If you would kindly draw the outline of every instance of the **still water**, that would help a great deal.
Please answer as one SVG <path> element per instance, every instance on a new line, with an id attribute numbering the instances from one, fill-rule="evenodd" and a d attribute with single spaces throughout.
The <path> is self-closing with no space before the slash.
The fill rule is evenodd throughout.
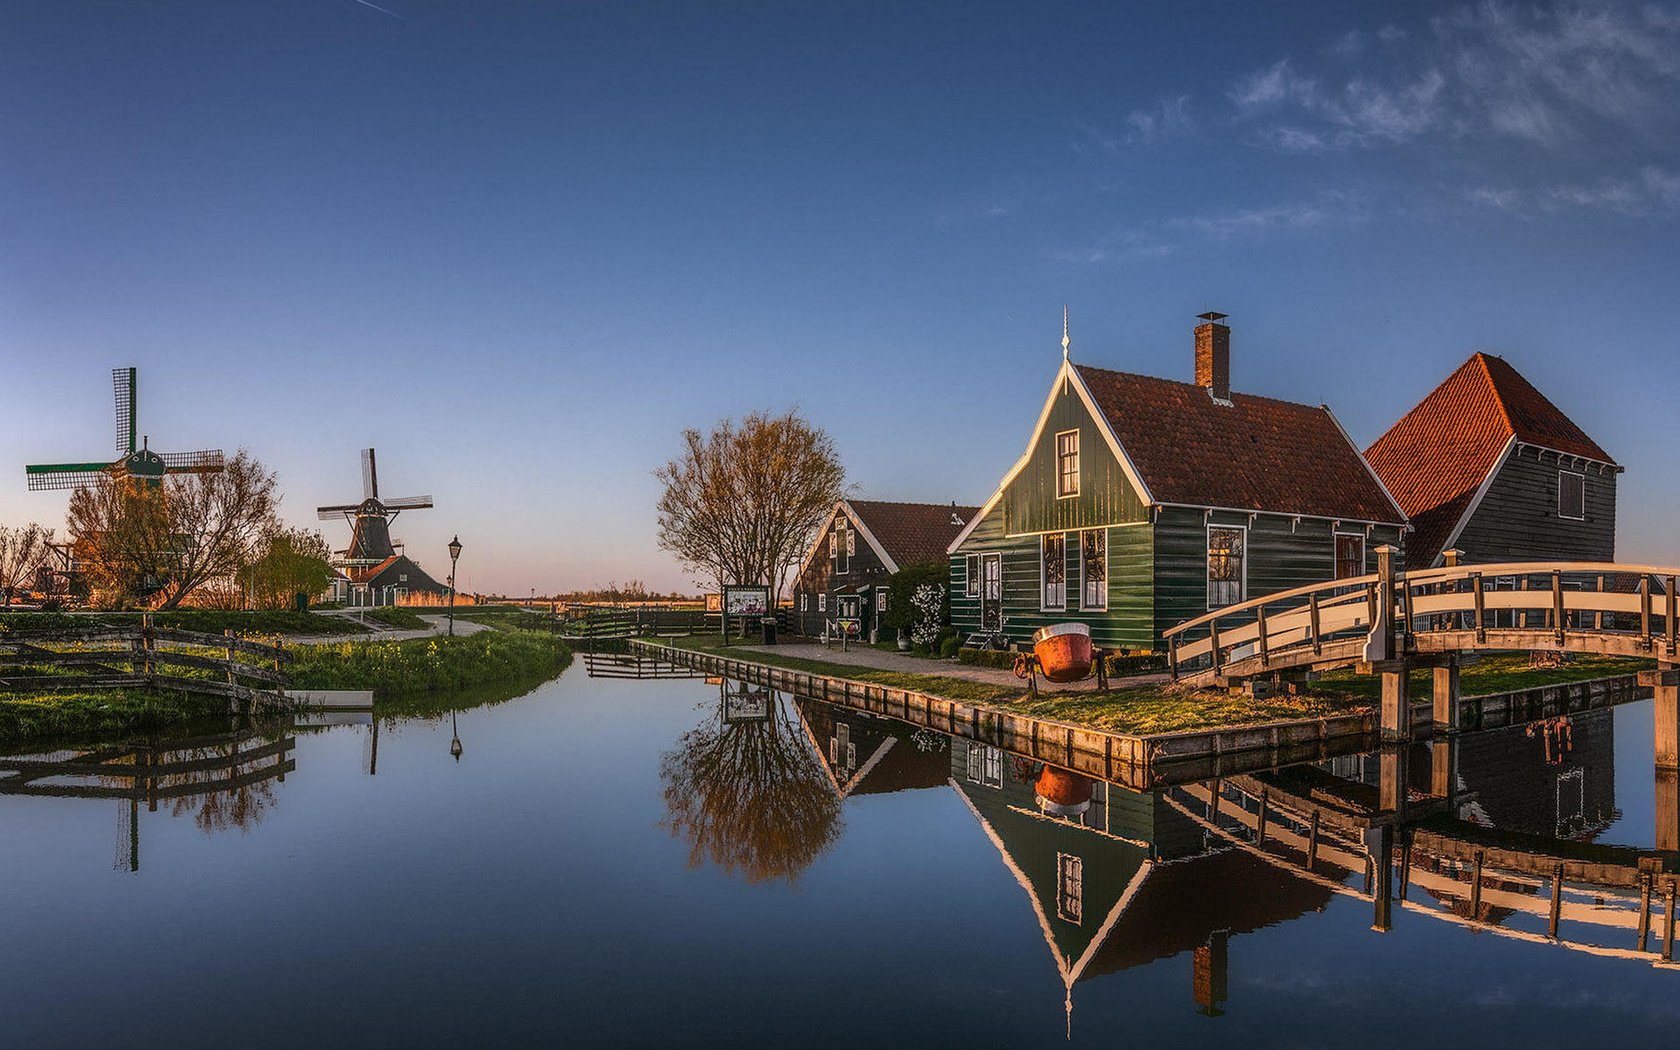
<path id="1" fill-rule="evenodd" d="M 326 727 L 206 728 L 194 736 L 90 755 L 140 776 L 74 776 L 81 747 L 0 762 L 0 1045 L 9 1046 L 982 1045 L 1490 1045 L 1559 1046 L 1669 1036 L 1680 1017 L 1680 972 L 1660 964 L 1666 875 L 1658 879 L 1645 953 L 1638 952 L 1638 878 L 1620 888 L 1564 879 L 1558 940 L 1549 937 L 1552 857 L 1610 872 L 1665 865 L 1652 768 L 1650 702 L 1578 716 L 1570 724 L 1476 735 L 1437 755 L 1426 747 L 1142 793 L 1084 780 L 979 744 L 809 701 L 698 679 L 592 679 L 581 664 L 526 696 L 447 714 Z M 1394 897 L 1385 921 L 1378 906 L 1385 881 Z"/>

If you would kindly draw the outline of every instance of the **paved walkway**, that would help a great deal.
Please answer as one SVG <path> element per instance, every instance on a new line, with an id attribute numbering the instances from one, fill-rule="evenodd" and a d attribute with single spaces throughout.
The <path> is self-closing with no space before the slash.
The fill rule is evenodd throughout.
<path id="1" fill-rule="evenodd" d="M 448 619 L 446 615 L 422 614 L 421 618 L 431 626 L 424 629 L 394 629 L 372 620 L 365 621 L 368 631 L 364 633 L 350 633 L 330 635 L 284 635 L 284 641 L 294 644 L 331 644 L 348 641 L 396 641 L 437 636 L 448 633 Z M 464 636 L 493 629 L 483 624 L 457 619 L 455 623 L 455 634 Z M 336 612 L 331 614 L 363 623 L 352 612 Z"/>

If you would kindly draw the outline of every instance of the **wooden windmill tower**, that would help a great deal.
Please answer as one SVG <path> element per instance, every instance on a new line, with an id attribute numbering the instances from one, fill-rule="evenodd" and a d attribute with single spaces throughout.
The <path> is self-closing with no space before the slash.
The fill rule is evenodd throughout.
<path id="1" fill-rule="evenodd" d="M 423 572 L 417 564 L 398 552 L 390 534 L 390 523 L 406 510 L 429 509 L 435 505 L 430 495 L 382 499 L 379 494 L 375 450 L 371 448 L 362 451 L 363 498 L 359 503 L 324 506 L 317 509 L 320 520 L 334 520 L 342 516 L 353 525 L 349 546 L 341 553 L 337 564 L 354 587 L 366 593 L 371 604 L 384 604 L 400 591 L 441 592 L 442 586 Z"/>
<path id="2" fill-rule="evenodd" d="M 220 473 L 224 468 L 224 454 L 220 449 L 180 453 L 159 453 L 149 450 L 147 439 L 138 433 L 137 396 L 137 368 L 128 367 L 113 370 L 117 431 L 116 447 L 119 455 L 116 461 L 26 465 L 29 490 L 51 490 L 74 489 L 92 485 L 104 478 L 138 480 L 157 486 L 166 475 L 187 473 L 198 474 Z"/>

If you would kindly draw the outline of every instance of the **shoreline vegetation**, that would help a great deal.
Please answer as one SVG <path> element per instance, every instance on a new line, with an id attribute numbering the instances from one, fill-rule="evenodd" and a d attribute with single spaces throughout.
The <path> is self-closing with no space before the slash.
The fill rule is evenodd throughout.
<path id="1" fill-rule="evenodd" d="M 928 673 L 881 670 L 855 664 L 784 656 L 756 647 L 736 647 L 716 635 L 656 639 L 664 645 L 770 666 L 920 692 L 943 698 L 1125 735 L 1143 736 L 1180 731 L 1246 728 L 1268 723 L 1374 710 L 1380 689 L 1376 678 L 1348 670 L 1325 675 L 1304 692 L 1259 698 L 1217 690 L 1194 690 L 1170 683 L 1126 685 L 1122 682 L 1107 692 L 1097 692 L 1084 682 L 1067 689 L 1042 685 L 1035 700 L 1023 685 L 1002 685 L 941 675 L 937 670 L 944 661 L 930 659 Z M 1471 697 L 1636 673 L 1655 665 L 1653 661 L 1579 656 L 1562 668 L 1530 669 L 1527 654 L 1494 654 L 1465 665 L 1461 672 L 1461 695 Z M 1414 699 L 1427 699 L 1433 694 L 1431 673 L 1415 672 L 1412 685 Z"/>
<path id="2" fill-rule="evenodd" d="M 498 628 L 469 635 L 423 637 L 396 641 L 371 638 L 288 646 L 291 687 L 299 689 L 373 689 L 378 714 L 423 714 L 472 706 L 476 696 L 495 703 L 522 695 L 563 672 L 573 659 L 569 646 L 551 633 L 519 629 L 517 616 L 484 617 Z M 122 735 L 160 731 L 227 714 L 226 699 L 165 689 L 71 690 L 0 691 L 0 746 L 11 747 L 37 741 Z M 90 617 L 63 617 L 59 614 L 14 614 L 0 619 L 0 631 L 27 629 L 14 624 L 19 617 L 50 616 L 54 620 L 35 627 L 90 626 Z M 256 624 L 237 622 L 235 613 L 216 614 L 236 633 L 265 633 Z M 243 614 L 265 626 L 276 622 L 272 613 Z M 206 630 L 191 617 L 180 626 Z M 334 626 L 347 622 L 338 617 L 319 617 Z M 154 621 L 165 626 L 161 613 Z M 166 625 L 176 624 L 172 613 Z"/>

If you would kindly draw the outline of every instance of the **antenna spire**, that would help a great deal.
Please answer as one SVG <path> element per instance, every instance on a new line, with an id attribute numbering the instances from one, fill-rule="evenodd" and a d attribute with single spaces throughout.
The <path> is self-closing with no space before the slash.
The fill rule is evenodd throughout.
<path id="1" fill-rule="evenodd" d="M 1068 319 L 1068 307 L 1064 303 L 1063 320 L 1063 330 L 1061 343 L 1063 351 L 1064 361 L 1068 360 L 1070 343 Z"/>

